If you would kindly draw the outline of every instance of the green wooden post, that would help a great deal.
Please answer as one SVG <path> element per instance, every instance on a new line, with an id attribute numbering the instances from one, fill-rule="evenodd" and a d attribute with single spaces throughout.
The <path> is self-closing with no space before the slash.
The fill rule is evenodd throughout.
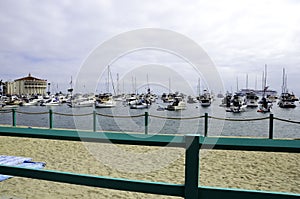
<path id="1" fill-rule="evenodd" d="M 94 109 L 93 114 L 93 131 L 96 132 L 96 112 Z"/>
<path id="2" fill-rule="evenodd" d="M 12 109 L 12 126 L 15 127 L 16 127 L 16 110 L 14 109 Z"/>
<path id="3" fill-rule="evenodd" d="M 205 118 L 204 125 L 204 137 L 207 137 L 208 131 L 208 113 L 205 113 L 204 117 L 205 115 L 204 120 Z"/>
<path id="4" fill-rule="evenodd" d="M 147 112 L 145 112 L 145 133 L 147 136 L 148 132 L 148 125 L 149 113 Z"/>
<path id="5" fill-rule="evenodd" d="M 269 121 L 269 139 L 273 139 L 273 129 L 274 115 L 272 114 L 270 114 Z"/>
<path id="6" fill-rule="evenodd" d="M 197 199 L 198 197 L 198 190 L 199 170 L 199 152 L 200 148 L 199 139 L 199 135 L 186 135 L 185 138 L 185 179 L 184 198 L 187 199 Z"/>
<path id="7" fill-rule="evenodd" d="M 49 109 L 49 128 L 52 129 L 53 127 L 53 113 L 52 109 Z"/>

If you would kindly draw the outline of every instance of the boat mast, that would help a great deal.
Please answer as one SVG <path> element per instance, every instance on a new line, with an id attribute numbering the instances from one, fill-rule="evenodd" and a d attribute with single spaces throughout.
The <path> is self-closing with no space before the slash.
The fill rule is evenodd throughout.
<path id="1" fill-rule="evenodd" d="M 201 89 L 200 88 L 200 78 L 198 78 L 198 89 L 197 87 L 198 96 L 200 96 Z"/>
<path id="2" fill-rule="evenodd" d="M 261 78 L 262 82 L 262 87 L 261 88 L 263 92 L 264 89 L 264 75 L 265 77 L 264 72 L 263 70 L 262 75 L 262 80 Z"/>
<path id="3" fill-rule="evenodd" d="M 132 75 L 132 93 L 135 93 L 134 84 L 134 77 Z"/>
<path id="4" fill-rule="evenodd" d="M 281 92 L 284 93 L 285 91 L 285 70 L 283 67 L 282 72 L 282 81 Z"/>
<path id="5" fill-rule="evenodd" d="M 237 85 L 236 83 L 236 87 L 237 93 L 239 91 L 238 82 L 238 77 L 237 75 L 236 81 Z"/>
<path id="6" fill-rule="evenodd" d="M 171 79 L 169 77 L 169 93 L 171 93 Z"/>
<path id="7" fill-rule="evenodd" d="M 110 67 L 108 64 L 108 68 L 107 71 L 108 69 L 107 74 L 107 93 L 109 93 L 109 80 L 110 76 L 109 78 L 110 74 L 109 76 Z"/>
<path id="8" fill-rule="evenodd" d="M 150 94 L 150 90 L 149 83 L 148 72 L 147 75 L 147 85 L 148 89 L 147 87 L 147 93 Z"/>
<path id="9" fill-rule="evenodd" d="M 135 77 L 135 85 L 134 83 L 135 87 L 135 94 L 138 94 L 137 89 L 137 85 L 136 81 L 137 83 L 136 79 L 136 75 Z"/>
<path id="10" fill-rule="evenodd" d="M 267 89 L 267 66 L 265 63 L 265 69 L 263 75 L 263 97 L 265 97 L 265 93 Z"/>
<path id="11" fill-rule="evenodd" d="M 122 88 L 123 86 L 123 94 L 125 94 L 125 83 L 123 78 L 123 82 L 121 83 L 123 83 Z"/>
<path id="12" fill-rule="evenodd" d="M 107 75 L 107 93 L 110 93 L 109 89 L 110 87 L 110 79 L 111 77 L 112 84 L 112 88 L 114 92 L 114 95 L 116 95 L 116 93 L 113 80 L 112 75 L 110 69 L 110 65 L 108 65 L 107 70 L 108 70 Z"/>
<path id="13" fill-rule="evenodd" d="M 119 74 L 117 72 L 117 94 L 118 96 L 120 92 L 119 89 Z"/>
<path id="14" fill-rule="evenodd" d="M 255 77 L 255 90 L 257 90 L 257 74 Z"/>
<path id="15" fill-rule="evenodd" d="M 265 85 L 264 86 L 266 90 L 267 84 L 267 65 L 265 63 L 265 74 L 264 83 Z"/>
<path id="16" fill-rule="evenodd" d="M 246 89 L 248 89 L 248 74 L 246 74 Z"/>
<path id="17" fill-rule="evenodd" d="M 112 76 L 112 74 L 110 70 L 109 71 L 110 77 L 112 82 L 112 86 L 114 93 L 115 96 L 116 94 L 114 83 Z"/>

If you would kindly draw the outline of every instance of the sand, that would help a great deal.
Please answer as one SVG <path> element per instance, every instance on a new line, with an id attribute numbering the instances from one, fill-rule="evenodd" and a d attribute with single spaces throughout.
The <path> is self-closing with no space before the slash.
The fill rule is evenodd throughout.
<path id="1" fill-rule="evenodd" d="M 184 184 L 184 150 L 177 148 L 169 148 L 132 146 L 64 141 L 7 137 L 0 137 L 0 155 L 8 155 L 32 157 L 34 161 L 47 162 L 46 169 L 114 177 L 142 180 Z M 239 151 L 211 150 L 202 150 L 200 156 L 200 184 L 204 186 L 210 186 L 259 190 L 300 193 L 300 154 L 290 153 L 253 152 Z M 0 183 L 0 198 L 89 198 L 178 198 L 156 195 L 121 191 L 60 183 L 18 177 L 14 177 Z"/>

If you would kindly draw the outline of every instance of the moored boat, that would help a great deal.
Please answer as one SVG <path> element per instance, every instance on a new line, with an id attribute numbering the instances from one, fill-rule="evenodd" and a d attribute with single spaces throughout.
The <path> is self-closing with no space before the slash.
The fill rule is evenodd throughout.
<path id="1" fill-rule="evenodd" d="M 289 93 L 282 93 L 280 97 L 280 99 L 278 103 L 278 106 L 281 108 L 295 108 L 296 106 L 295 102 L 293 98 L 291 98 L 291 94 Z"/>
<path id="2" fill-rule="evenodd" d="M 95 103 L 95 108 L 111 108 L 116 106 L 116 102 L 113 98 L 111 94 L 102 94 L 98 96 L 97 97 Z"/>
<path id="3" fill-rule="evenodd" d="M 264 113 L 271 112 L 271 109 L 273 104 L 268 101 L 264 96 L 261 101 L 261 103 L 257 111 L 258 112 Z"/>
<path id="4" fill-rule="evenodd" d="M 184 100 L 182 99 L 184 98 L 179 97 L 175 97 L 174 100 L 174 102 L 173 102 L 166 107 L 165 109 L 168 110 L 173 111 L 182 110 L 186 109 L 186 104 Z"/>
<path id="5" fill-rule="evenodd" d="M 248 92 L 250 93 L 246 93 L 245 100 L 246 106 L 250 108 L 254 108 L 258 107 L 258 101 L 259 97 L 254 93 L 256 92 Z"/>
<path id="6" fill-rule="evenodd" d="M 211 105 L 212 99 L 211 94 L 206 90 L 204 90 L 203 94 L 199 97 L 199 101 L 202 107 L 207 107 Z"/>

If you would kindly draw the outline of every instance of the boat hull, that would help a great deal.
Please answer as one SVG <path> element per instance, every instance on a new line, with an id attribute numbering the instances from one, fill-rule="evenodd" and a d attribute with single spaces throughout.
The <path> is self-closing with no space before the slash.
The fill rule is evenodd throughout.
<path id="1" fill-rule="evenodd" d="M 95 104 L 95 108 L 112 108 L 116 106 L 116 102 L 115 101 L 113 102 L 105 102 L 101 103 L 97 102 Z"/>

